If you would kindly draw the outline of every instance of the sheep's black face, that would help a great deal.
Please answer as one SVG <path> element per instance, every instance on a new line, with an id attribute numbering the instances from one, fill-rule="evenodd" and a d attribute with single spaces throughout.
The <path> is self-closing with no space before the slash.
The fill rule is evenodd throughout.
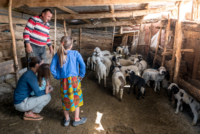
<path id="1" fill-rule="evenodd" d="M 166 73 L 166 71 L 162 71 L 162 75 L 165 75 Z"/>
<path id="2" fill-rule="evenodd" d="M 114 55 L 112 58 L 113 61 L 116 61 L 116 57 Z"/>
<path id="3" fill-rule="evenodd" d="M 135 75 L 135 72 L 133 71 L 132 70 L 129 74 L 133 76 Z"/>
<path id="4" fill-rule="evenodd" d="M 174 84 L 171 88 L 171 89 L 174 94 L 177 94 L 179 92 L 179 88 L 176 86 Z"/>

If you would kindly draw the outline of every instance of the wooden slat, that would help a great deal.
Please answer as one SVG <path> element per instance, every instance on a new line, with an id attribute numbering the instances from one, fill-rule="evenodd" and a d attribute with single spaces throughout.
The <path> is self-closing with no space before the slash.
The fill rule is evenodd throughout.
<path id="1" fill-rule="evenodd" d="M 13 1 L 13 7 L 20 7 L 26 5 L 30 7 L 48 7 L 65 6 L 92 6 L 109 5 L 119 5 L 126 4 L 141 3 L 149 3 L 160 2 L 160 0 L 95 0 L 97 1 L 91 0 L 83 0 L 85 1 L 79 0 L 70 1 L 68 0 L 44 0 L 40 1 L 36 0 L 29 0 L 28 2 L 25 0 L 16 0 L 18 1 Z M 1 0 L 0 7 L 5 7 L 7 2 L 6 0 Z M 169 2 L 176 1 L 178 0 L 162 0 L 162 2 Z M 186 0 L 184 1 L 188 1 L 190 0 Z"/>
<path id="2" fill-rule="evenodd" d="M 22 19 L 18 18 L 16 18 L 12 17 L 13 23 L 14 24 L 27 24 L 27 20 Z M 8 16 L 2 15 L 0 15 L 0 23 L 9 23 L 9 21 Z"/>
<path id="3" fill-rule="evenodd" d="M 200 59 L 200 51 L 199 53 L 200 49 L 200 45 L 198 44 L 196 44 L 195 54 L 195 58 L 193 66 L 192 79 L 196 79 L 196 76 L 198 71 L 198 67 Z"/>
<path id="4" fill-rule="evenodd" d="M 120 12 L 110 13 L 106 13 L 90 14 L 58 14 L 57 18 L 60 19 L 83 19 L 100 18 L 105 18 L 122 17 L 129 17 L 133 16 L 134 17 L 138 16 L 142 16 L 146 15 L 151 14 L 159 13 L 172 10 L 177 8 L 177 6 L 170 6 L 168 7 L 164 7 L 153 9 L 140 10 L 134 11 Z"/>
<path id="5" fill-rule="evenodd" d="M 106 27 L 121 26 L 128 26 L 136 24 L 134 21 L 117 21 L 115 22 L 101 23 L 96 25 L 90 24 L 76 25 L 69 25 L 68 28 L 75 28 L 73 29 L 80 28 L 93 28 L 102 27 Z"/>
<path id="6" fill-rule="evenodd" d="M 114 5 L 109 5 L 110 12 L 113 13 L 114 13 Z M 116 22 L 116 18 L 112 18 L 113 21 Z"/>
<path id="7" fill-rule="evenodd" d="M 71 14 L 78 14 L 78 13 L 71 10 L 63 6 L 58 6 L 57 8 L 61 9 L 62 10 Z M 91 24 L 91 22 L 89 20 L 85 19 L 82 20 L 86 22 L 86 23 Z"/>

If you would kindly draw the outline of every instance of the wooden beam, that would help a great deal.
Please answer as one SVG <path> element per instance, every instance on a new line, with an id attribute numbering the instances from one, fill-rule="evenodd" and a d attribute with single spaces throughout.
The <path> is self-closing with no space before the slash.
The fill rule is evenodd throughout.
<path id="1" fill-rule="evenodd" d="M 166 35 L 164 47 L 164 54 L 166 51 L 166 47 L 168 43 L 168 40 L 170 28 L 170 12 L 168 15 L 168 22 L 166 30 Z M 166 55 L 163 55 L 162 60 L 161 66 L 164 66 L 165 56 Z"/>
<path id="2" fill-rule="evenodd" d="M 57 34 L 56 36 L 57 32 L 57 20 L 56 16 L 57 18 L 56 8 L 55 11 L 54 18 L 55 16 L 54 23 L 54 55 L 56 52 L 56 42 Z"/>
<path id="3" fill-rule="evenodd" d="M 75 28 L 73 29 L 80 28 L 93 28 L 102 27 L 106 27 L 121 26 L 128 26 L 136 24 L 134 21 L 118 21 L 114 22 L 102 23 L 96 25 L 90 24 L 76 25 L 70 25 L 66 27 L 71 28 Z"/>
<path id="4" fill-rule="evenodd" d="M 113 32 L 112 45 L 112 53 L 113 51 L 113 47 L 115 34 L 115 25 L 113 28 Z"/>
<path id="5" fill-rule="evenodd" d="M 119 5 L 126 4 L 143 3 L 149 3 L 160 2 L 160 0 L 100 0 L 96 1 L 92 0 L 84 0 L 86 1 L 78 0 L 73 1 L 65 0 L 56 0 L 58 1 L 52 0 L 44 0 L 40 1 L 36 0 L 29 0 L 29 2 L 28 2 L 25 0 L 16 0 L 18 1 L 13 1 L 13 7 L 20 7 L 26 5 L 29 7 L 48 7 L 65 6 L 94 6 L 111 5 Z M 2 0 L 1 4 L 0 2 L 0 7 L 5 7 L 6 2 L 7 2 L 6 0 Z M 162 0 L 162 2 L 169 2 L 176 1 L 178 0 Z M 184 1 L 188 1 L 190 0 L 186 0 Z"/>
<path id="6" fill-rule="evenodd" d="M 13 10 L 17 10 L 19 12 L 20 10 L 21 13 L 25 13 L 30 15 L 37 16 L 41 14 L 28 9 L 28 6 L 27 8 L 25 7 L 20 7 Z"/>
<path id="7" fill-rule="evenodd" d="M 153 27 L 152 26 L 152 22 L 151 25 L 149 29 L 150 30 L 149 37 L 149 42 L 148 43 L 145 47 L 145 59 L 148 60 L 148 57 L 151 43 L 151 37 L 152 39 L 151 35 L 152 37 L 152 31 Z"/>
<path id="8" fill-rule="evenodd" d="M 110 12 L 113 13 L 114 13 L 114 5 L 109 5 Z M 116 22 L 116 18 L 112 18 L 113 21 Z"/>
<path id="9" fill-rule="evenodd" d="M 15 76 L 16 84 L 17 86 L 17 82 L 19 78 L 19 71 L 18 73 L 19 69 L 18 61 L 17 57 L 16 44 L 15 35 L 13 27 L 13 25 L 12 21 L 13 23 L 12 18 L 12 0 L 9 0 L 9 3 L 8 8 L 9 6 L 8 10 L 9 16 L 8 16 L 10 28 L 11 36 L 12 34 L 12 47 L 13 51 L 14 63 Z"/>
<path id="10" fill-rule="evenodd" d="M 179 2 L 178 11 L 178 19 L 176 23 L 176 29 L 175 34 L 177 34 L 176 38 L 175 39 L 177 47 L 176 50 L 176 56 L 175 54 L 176 58 L 176 61 L 174 73 L 173 82 L 178 83 L 178 77 L 179 71 L 181 60 L 181 46 L 182 42 L 181 31 L 181 18 L 180 20 L 181 7 L 183 3 L 181 2 Z"/>
<path id="11" fill-rule="evenodd" d="M 58 6 L 57 8 L 61 9 L 62 10 L 71 14 L 80 14 L 78 13 L 73 11 L 63 6 Z M 82 20 L 86 22 L 86 23 L 91 24 L 91 22 L 89 20 L 85 19 Z"/>
<path id="12" fill-rule="evenodd" d="M 155 55 L 153 62 L 153 68 L 154 68 L 156 61 L 158 50 L 160 42 L 161 37 L 162 27 L 160 27 L 159 36 L 158 37 L 157 44 L 156 48 Z"/>
<path id="13" fill-rule="evenodd" d="M 13 23 L 14 24 L 27 24 L 27 20 L 23 19 L 17 18 L 12 17 Z M 9 23 L 9 21 L 8 16 L 2 15 L 0 15 L 0 23 Z"/>
<path id="14" fill-rule="evenodd" d="M 188 83 L 184 80 L 180 78 L 178 80 L 178 85 L 179 85 L 189 94 L 197 101 L 200 103 L 200 90 L 197 88 Z"/>
<path id="15" fill-rule="evenodd" d="M 138 51 L 138 47 L 139 49 L 138 45 L 139 46 L 140 34 L 142 30 L 142 23 L 140 23 L 140 29 L 138 33 L 138 41 L 136 47 L 136 54 Z"/>
<path id="16" fill-rule="evenodd" d="M 199 62 L 200 56 L 200 52 L 199 54 L 200 49 L 200 45 L 198 44 L 196 44 L 195 53 L 195 57 L 193 58 L 195 58 L 193 66 L 192 79 L 196 79 L 196 77 L 198 69 Z"/>
<path id="17" fill-rule="evenodd" d="M 64 31 L 64 35 L 67 36 L 68 35 L 66 29 L 66 22 L 67 21 L 63 20 Z"/>
<path id="18" fill-rule="evenodd" d="M 145 15 L 158 13 L 168 11 L 173 10 L 177 8 L 177 6 L 170 6 L 168 7 L 163 7 L 151 9 L 140 10 L 134 11 L 119 12 L 111 13 L 106 13 L 90 14 L 58 14 L 57 19 L 89 19 L 94 18 L 92 19 L 97 18 L 107 18 L 120 17 L 124 18 L 122 17 L 130 17 L 143 16 Z"/>

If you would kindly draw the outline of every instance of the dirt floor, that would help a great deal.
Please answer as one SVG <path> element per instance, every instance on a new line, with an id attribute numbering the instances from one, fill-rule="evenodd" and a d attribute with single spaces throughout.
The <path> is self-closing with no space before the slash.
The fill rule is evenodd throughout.
<path id="1" fill-rule="evenodd" d="M 0 134 L 5 134 L 9 133 L 14 134 L 83 134 L 96 134 L 100 133 L 105 134 L 196 134 L 200 133 L 200 122 L 199 120 L 197 126 L 191 126 L 193 116 L 190 109 L 187 107 L 181 112 L 179 112 L 176 116 L 175 111 L 168 97 L 168 92 L 163 89 L 155 93 L 152 88 L 146 88 L 146 95 L 145 99 L 137 100 L 133 92 L 131 94 L 127 94 L 128 87 L 124 91 L 123 100 L 120 102 L 116 96 L 112 96 L 111 74 L 108 78 L 107 83 L 107 88 L 103 88 L 103 80 L 100 86 L 98 83 L 93 71 L 87 71 L 86 77 L 84 79 L 82 83 L 84 102 L 84 106 L 81 107 L 80 117 L 87 117 L 88 119 L 86 123 L 77 127 L 74 127 L 71 125 L 67 127 L 63 127 L 61 121 L 63 117 L 62 107 L 61 102 L 59 90 L 60 82 L 52 78 L 52 85 L 54 88 L 54 92 L 50 95 L 52 95 L 52 99 L 50 103 L 45 107 L 41 113 L 41 115 L 45 118 L 41 121 L 26 121 L 22 120 L 23 113 L 16 111 L 12 103 L 12 96 L 2 103 L 0 105 Z M 101 131 L 97 129 L 100 125 L 96 125 L 95 121 L 97 117 L 97 112 L 102 113 L 101 124 L 103 128 Z M 71 113 L 71 117 L 74 118 L 74 113 Z"/>

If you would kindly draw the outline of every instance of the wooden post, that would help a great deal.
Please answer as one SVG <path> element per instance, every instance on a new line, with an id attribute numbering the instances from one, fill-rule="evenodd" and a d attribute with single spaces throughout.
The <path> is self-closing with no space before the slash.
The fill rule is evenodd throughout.
<path id="1" fill-rule="evenodd" d="M 81 44 L 82 32 L 82 28 L 80 28 L 79 39 L 79 53 L 81 53 Z"/>
<path id="2" fill-rule="evenodd" d="M 56 26 L 57 22 L 56 14 L 57 16 L 56 10 L 55 8 L 55 12 L 54 17 L 55 17 L 54 22 L 54 55 L 56 52 L 56 41 L 57 35 L 56 37 L 57 33 L 57 24 Z"/>
<path id="3" fill-rule="evenodd" d="M 164 49 L 164 54 L 166 51 L 166 47 L 168 43 L 168 40 L 170 28 L 170 12 L 168 15 L 168 24 L 166 30 L 166 35 Z M 164 66 L 165 59 L 165 55 L 163 55 L 162 60 L 161 66 Z"/>
<path id="4" fill-rule="evenodd" d="M 122 39 L 122 46 L 126 46 L 127 45 L 128 35 L 129 34 L 123 34 Z"/>
<path id="5" fill-rule="evenodd" d="M 71 27 L 70 29 L 69 27 L 67 32 L 70 37 L 71 35 Z"/>
<path id="6" fill-rule="evenodd" d="M 149 37 L 149 41 L 147 45 L 146 46 L 146 50 L 145 55 L 146 53 L 145 57 L 147 61 L 149 53 L 151 42 L 151 40 L 152 36 L 151 38 L 152 34 L 152 23 L 151 23 Z"/>
<path id="7" fill-rule="evenodd" d="M 176 29 L 175 34 L 177 34 L 176 39 L 175 37 L 176 45 L 177 45 L 176 52 L 175 57 L 176 55 L 176 61 L 174 73 L 173 82 L 177 83 L 178 85 L 178 77 L 179 71 L 181 60 L 181 47 L 182 43 L 181 30 L 181 21 L 180 17 L 181 9 L 182 2 L 179 2 L 179 4 L 178 9 L 179 7 L 178 14 L 178 19 L 176 25 Z"/>
<path id="8" fill-rule="evenodd" d="M 198 0 L 193 0 L 192 3 L 192 7 L 191 16 L 191 20 L 196 20 L 198 17 L 198 12 L 197 14 L 198 10 Z"/>
<path id="9" fill-rule="evenodd" d="M 196 43 L 195 54 L 195 58 L 193 68 L 192 79 L 196 79 L 196 75 L 198 71 L 198 68 L 200 56 L 199 52 L 200 50 L 200 45 Z"/>
<path id="10" fill-rule="evenodd" d="M 138 42 L 136 46 L 136 53 L 138 53 L 138 49 L 140 36 L 140 33 L 142 29 L 142 23 L 140 23 L 140 30 L 138 32 Z"/>
<path id="11" fill-rule="evenodd" d="M 9 0 L 9 5 L 7 6 L 9 6 L 8 10 L 9 16 L 8 15 L 9 20 L 10 32 L 11 32 L 12 40 L 12 46 L 13 52 L 14 62 L 15 76 L 16 84 L 17 86 L 17 82 L 19 78 L 19 72 L 18 74 L 19 68 L 17 56 L 16 45 L 15 35 L 13 27 L 12 16 L 12 0 Z"/>
<path id="12" fill-rule="evenodd" d="M 68 35 L 66 29 L 66 24 L 65 20 L 63 20 L 64 32 L 65 36 L 67 36 Z"/>
<path id="13" fill-rule="evenodd" d="M 112 45 L 112 53 L 113 51 L 113 47 L 115 34 L 115 25 L 113 28 L 113 32 Z"/>
<path id="14" fill-rule="evenodd" d="M 161 37 L 162 27 L 160 27 L 159 36 L 158 37 L 157 44 L 156 48 L 155 55 L 153 62 L 153 68 L 154 68 L 157 56 L 159 46 Z"/>

